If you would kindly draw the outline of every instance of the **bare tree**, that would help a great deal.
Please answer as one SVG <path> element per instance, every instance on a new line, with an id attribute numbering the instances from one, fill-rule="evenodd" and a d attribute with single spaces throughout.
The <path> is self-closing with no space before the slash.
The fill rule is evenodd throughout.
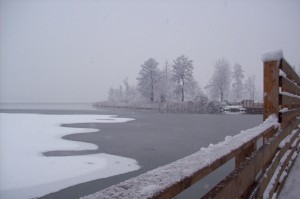
<path id="1" fill-rule="evenodd" d="M 176 91 L 181 93 L 181 101 L 183 102 L 185 98 L 185 93 L 188 92 L 188 88 L 193 82 L 193 67 L 192 63 L 193 61 L 183 55 L 182 55 L 175 60 L 173 66 L 173 79 L 176 84 Z"/>
<path id="2" fill-rule="evenodd" d="M 255 86 L 255 76 L 253 75 L 249 77 L 248 77 L 245 83 L 244 88 L 246 96 L 248 99 L 255 100 L 256 87 Z"/>
<path id="3" fill-rule="evenodd" d="M 242 81 L 244 77 L 242 66 L 240 64 L 236 63 L 234 66 L 233 74 L 232 75 L 234 83 L 232 85 L 236 99 L 236 100 L 240 100 L 241 96 L 242 98 L 243 89 L 243 85 Z"/>
<path id="4" fill-rule="evenodd" d="M 141 93 L 145 98 L 150 99 L 151 103 L 152 102 L 154 101 L 155 85 L 157 84 L 159 76 L 158 62 L 153 58 L 150 58 L 144 62 L 145 63 L 141 65 L 141 69 L 139 73 L 139 77 L 137 78 L 138 82 L 138 88 Z"/>
<path id="5" fill-rule="evenodd" d="M 222 58 L 217 61 L 215 65 L 215 69 L 209 84 L 207 87 L 208 89 L 209 87 L 211 97 L 215 99 L 215 98 L 220 97 L 221 102 L 225 101 L 224 100 L 224 97 L 227 96 L 229 91 L 231 78 L 231 72 L 230 68 L 229 63 L 225 58 Z"/>

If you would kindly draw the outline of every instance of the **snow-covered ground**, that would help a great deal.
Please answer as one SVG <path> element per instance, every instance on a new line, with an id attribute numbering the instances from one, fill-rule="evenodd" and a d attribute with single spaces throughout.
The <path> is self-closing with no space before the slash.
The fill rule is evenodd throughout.
<path id="1" fill-rule="evenodd" d="M 128 158 L 107 154 L 102 154 L 56 157 L 46 157 L 42 155 L 43 152 L 57 150 L 84 150 L 97 149 L 96 145 L 87 143 L 63 140 L 61 137 L 68 134 L 98 132 L 98 129 L 71 128 L 61 127 L 60 124 L 77 123 L 118 123 L 127 122 L 133 120 L 129 118 L 120 118 L 109 115 L 53 115 L 31 114 L 16 114 L 0 113 L 0 155 L 1 159 L 0 166 L 0 198 L 3 199 L 7 198 L 11 199 L 16 198 L 29 198 L 41 196 L 76 184 L 129 172 L 139 169 L 137 161 Z"/>
<path id="2" fill-rule="evenodd" d="M 298 156 L 294 165 L 291 171 L 283 188 L 283 189 L 279 195 L 279 199 L 296 199 L 300 198 L 300 191 L 299 187 L 300 183 L 300 160 L 299 156 Z"/>

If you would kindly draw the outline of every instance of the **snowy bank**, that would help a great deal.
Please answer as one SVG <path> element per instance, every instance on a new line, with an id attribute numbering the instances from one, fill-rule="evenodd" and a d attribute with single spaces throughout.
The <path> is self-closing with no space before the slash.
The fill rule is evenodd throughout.
<path id="1" fill-rule="evenodd" d="M 298 199 L 300 195 L 300 190 L 298 186 L 299 186 L 300 182 L 300 159 L 298 156 L 297 159 L 294 165 L 291 170 L 286 182 L 280 194 L 279 195 L 279 199 Z"/>
<path id="2" fill-rule="evenodd" d="M 1 158 L 0 167 L 0 198 L 27 198 L 38 197 L 77 184 L 90 181 L 95 179 L 104 178 L 128 172 L 139 169 L 138 163 L 132 159 L 106 154 L 100 154 L 73 156 L 55 157 L 46 157 L 41 154 L 44 152 L 58 150 L 86 150 L 97 149 L 96 145 L 87 143 L 70 141 L 61 139 L 62 136 L 70 134 L 98 132 L 98 129 L 70 128 L 60 126 L 61 124 L 76 123 L 120 123 L 134 120 L 129 118 L 120 118 L 110 115 L 52 115 L 30 114 L 14 114 L 0 113 L 0 154 Z"/>
<path id="3" fill-rule="evenodd" d="M 108 101 L 104 101 L 102 102 L 98 102 L 93 104 L 94 107 L 99 108 L 124 108 L 128 109 L 147 110 L 157 111 L 164 112 L 185 113 L 220 113 L 222 108 L 220 102 L 216 102 L 212 101 L 213 102 L 203 101 L 205 102 L 197 101 L 173 102 L 172 101 L 168 102 L 126 102 Z"/>

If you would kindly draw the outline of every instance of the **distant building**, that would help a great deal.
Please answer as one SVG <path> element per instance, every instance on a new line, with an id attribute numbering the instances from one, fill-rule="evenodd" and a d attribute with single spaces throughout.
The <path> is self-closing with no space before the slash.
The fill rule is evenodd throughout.
<path id="1" fill-rule="evenodd" d="M 241 103 L 243 107 L 244 109 L 245 107 L 245 112 L 248 113 L 259 114 L 263 113 L 263 103 L 256 102 L 255 104 L 254 100 L 243 100 Z"/>

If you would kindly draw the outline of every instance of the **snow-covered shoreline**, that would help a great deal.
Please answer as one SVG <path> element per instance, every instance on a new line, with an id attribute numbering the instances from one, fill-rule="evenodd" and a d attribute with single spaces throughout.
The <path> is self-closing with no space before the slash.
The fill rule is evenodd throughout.
<path id="1" fill-rule="evenodd" d="M 62 124 L 77 123 L 120 123 L 134 120 L 130 118 L 120 118 L 110 115 L 52 115 L 30 114 L 16 114 L 0 113 L 0 153 L 1 157 L 0 170 L 0 198 L 25 198 L 38 197 L 76 184 L 90 181 L 95 179 L 104 178 L 140 169 L 137 161 L 127 158 L 103 153 L 99 154 L 74 156 L 54 157 L 45 157 L 41 153 L 54 150 L 94 150 L 98 148 L 97 146 L 89 143 L 79 142 L 75 142 L 61 139 L 62 136 L 70 134 L 98 132 L 98 129 L 68 128 L 59 126 Z"/>
<path id="2" fill-rule="evenodd" d="M 97 102 L 92 105 L 96 108 L 114 108 L 138 110 L 146 110 L 163 112 L 180 113 L 198 113 L 202 114 L 211 113 L 221 113 L 222 109 L 221 104 L 214 102 L 206 104 L 198 101 L 174 102 L 151 102 L 153 103 L 145 102 L 119 102 L 103 101 L 101 102 Z"/>

